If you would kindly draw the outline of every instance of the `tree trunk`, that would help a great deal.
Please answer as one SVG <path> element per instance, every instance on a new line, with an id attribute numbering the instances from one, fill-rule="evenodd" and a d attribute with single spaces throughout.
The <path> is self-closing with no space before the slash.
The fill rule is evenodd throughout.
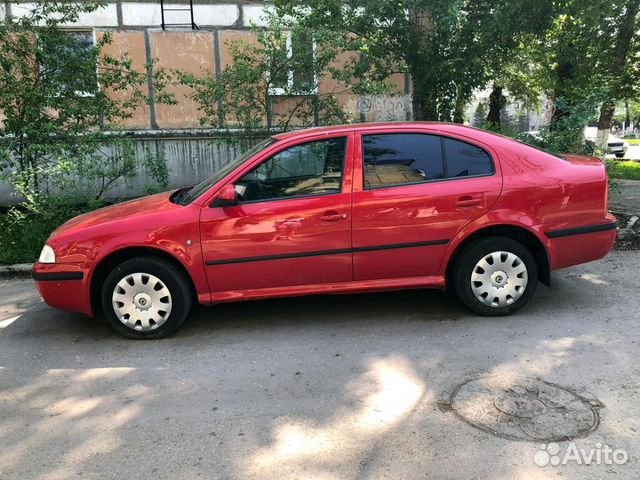
<path id="1" fill-rule="evenodd" d="M 626 7 L 626 12 L 617 35 L 615 48 L 610 67 L 610 75 L 617 77 L 622 73 L 629 54 L 630 47 L 636 28 L 637 18 L 640 7 L 640 0 L 628 0 Z M 598 125 L 597 145 L 602 146 L 606 144 L 615 108 L 614 101 L 620 97 L 622 84 L 613 84 L 611 90 L 611 99 L 605 102 L 601 109 Z"/>
<path id="2" fill-rule="evenodd" d="M 553 102 L 553 108 L 549 128 L 552 130 L 557 130 L 558 122 L 569 114 L 571 110 L 571 106 L 569 103 L 572 98 L 571 94 L 574 87 L 573 85 L 576 74 L 576 70 L 574 50 L 574 45 L 572 41 L 565 43 L 561 41 L 558 46 L 556 54 L 557 64 L 555 71 L 555 79 L 552 98 Z"/>
<path id="3" fill-rule="evenodd" d="M 412 83 L 412 97 L 413 119 L 415 121 L 438 121 L 439 119 L 437 109 L 437 92 L 431 85 L 425 84 L 423 76 L 413 74 L 411 75 Z"/>
<path id="4" fill-rule="evenodd" d="M 629 129 L 630 129 L 631 120 L 630 119 L 630 113 L 628 100 L 625 100 L 625 120 L 624 129 L 625 131 Z"/>
<path id="5" fill-rule="evenodd" d="M 501 110 L 506 104 L 506 98 L 503 94 L 503 88 L 495 83 L 489 98 L 489 111 L 486 120 L 490 130 L 497 131 L 501 130 Z"/>
<path id="6" fill-rule="evenodd" d="M 463 97 L 459 95 L 456 100 L 456 103 L 453 116 L 453 122 L 461 124 L 464 123 L 464 110 L 467 102 L 463 98 Z"/>

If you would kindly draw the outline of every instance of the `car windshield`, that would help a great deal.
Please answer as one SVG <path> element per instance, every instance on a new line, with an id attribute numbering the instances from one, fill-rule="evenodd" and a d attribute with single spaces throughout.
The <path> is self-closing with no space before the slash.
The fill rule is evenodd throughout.
<path id="1" fill-rule="evenodd" d="M 203 194 L 212 186 L 236 168 L 259 152 L 276 142 L 274 138 L 267 138 L 256 145 L 229 163 L 195 186 L 187 188 L 181 197 L 175 199 L 176 203 L 183 205 L 190 204 Z"/>

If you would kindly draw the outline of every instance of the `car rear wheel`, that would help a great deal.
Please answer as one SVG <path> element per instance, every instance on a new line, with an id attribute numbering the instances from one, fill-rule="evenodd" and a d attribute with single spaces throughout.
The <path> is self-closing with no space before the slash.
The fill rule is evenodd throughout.
<path id="1" fill-rule="evenodd" d="M 180 270 L 170 262 L 156 257 L 141 257 L 128 260 L 115 267 L 107 277 L 102 288 L 102 306 L 108 323 L 119 333 L 129 338 L 138 339 L 155 339 L 167 336 L 175 332 L 184 322 L 191 308 L 192 296 L 188 281 Z"/>
<path id="2" fill-rule="evenodd" d="M 524 306 L 534 294 L 537 284 L 537 268 L 534 257 L 527 248 L 518 242 L 505 237 L 483 237 L 468 245 L 456 260 L 451 272 L 450 280 L 459 299 L 471 310 L 481 315 L 490 316 L 499 316 L 512 314 Z"/>
<path id="3" fill-rule="evenodd" d="M 624 158 L 624 155 L 626 154 L 622 153 L 615 153 L 616 158 Z"/>

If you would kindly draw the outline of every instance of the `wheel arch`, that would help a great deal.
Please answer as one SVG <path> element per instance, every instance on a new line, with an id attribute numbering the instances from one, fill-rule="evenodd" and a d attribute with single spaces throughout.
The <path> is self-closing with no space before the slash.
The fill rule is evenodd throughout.
<path id="1" fill-rule="evenodd" d="M 511 224 L 498 224 L 483 227 L 477 230 L 467 236 L 456 245 L 448 260 L 446 267 L 446 276 L 447 284 L 449 284 L 449 277 L 457 259 L 466 246 L 479 238 L 490 236 L 498 236 L 512 239 L 524 245 L 532 254 L 535 260 L 538 271 L 538 277 L 539 281 L 548 286 L 550 285 L 550 262 L 548 252 L 545 246 L 536 234 L 524 227 Z"/>
<path id="2" fill-rule="evenodd" d="M 110 253 L 100 260 L 93 271 L 90 282 L 90 300 L 92 309 L 94 314 L 102 309 L 101 294 L 102 286 L 111 269 L 125 261 L 134 258 L 145 256 L 152 256 L 164 259 L 170 262 L 180 270 L 188 281 L 193 299 L 197 300 L 198 296 L 196 287 L 192 278 L 188 270 L 179 259 L 163 250 L 152 247 L 135 246 L 133 247 L 126 247 Z"/>

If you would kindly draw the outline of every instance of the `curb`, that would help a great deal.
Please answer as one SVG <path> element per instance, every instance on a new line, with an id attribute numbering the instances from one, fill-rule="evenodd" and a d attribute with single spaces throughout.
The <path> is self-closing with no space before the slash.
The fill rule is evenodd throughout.
<path id="1" fill-rule="evenodd" d="M 31 275 L 33 264 L 16 264 L 10 265 L 0 266 L 0 278 L 17 277 L 26 277 Z"/>

